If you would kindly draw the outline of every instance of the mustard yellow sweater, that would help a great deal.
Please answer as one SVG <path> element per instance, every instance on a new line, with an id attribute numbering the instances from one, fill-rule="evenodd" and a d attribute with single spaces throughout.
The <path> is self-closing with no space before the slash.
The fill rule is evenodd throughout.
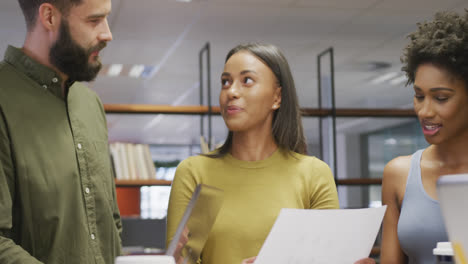
<path id="1" fill-rule="evenodd" d="M 278 150 L 271 156 L 263 161 L 247 162 L 236 159 L 229 154 L 222 158 L 211 158 L 203 156 L 197 156 L 191 157 L 181 162 L 177 169 L 171 192 L 168 211 L 167 230 L 167 242 L 173 237 L 179 222 L 197 184 L 201 183 L 213 186 L 224 190 L 224 202 L 217 219 L 202 252 L 202 264 L 240 264 L 243 259 L 257 255 L 279 213 L 281 208 L 318 209 L 337 209 L 339 206 L 336 188 L 331 171 L 326 163 L 314 157 Z"/>

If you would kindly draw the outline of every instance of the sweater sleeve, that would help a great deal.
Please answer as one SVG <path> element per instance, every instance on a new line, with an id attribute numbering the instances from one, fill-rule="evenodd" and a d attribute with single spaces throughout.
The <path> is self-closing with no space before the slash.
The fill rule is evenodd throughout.
<path id="1" fill-rule="evenodd" d="M 310 195 L 310 209 L 339 209 L 339 204 L 337 190 L 331 170 L 327 164 L 321 160 L 315 159 L 317 163 L 312 171 L 315 175 L 311 178 L 315 179 L 310 183 L 313 185 L 312 190 L 313 190 Z"/>
<path id="2" fill-rule="evenodd" d="M 180 163 L 176 170 L 175 176 L 172 185 L 169 202 L 168 209 L 167 223 L 166 242 L 166 248 L 169 244 L 175 234 L 178 225 L 183 216 L 185 210 L 198 183 L 196 182 L 193 171 L 193 168 L 189 159 L 186 159 Z"/>

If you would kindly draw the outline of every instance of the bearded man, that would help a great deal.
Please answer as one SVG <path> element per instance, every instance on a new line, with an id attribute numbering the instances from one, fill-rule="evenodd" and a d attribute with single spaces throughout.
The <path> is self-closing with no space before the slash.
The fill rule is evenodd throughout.
<path id="1" fill-rule="evenodd" d="M 18 0 L 26 21 L 27 33 L 23 48 L 7 47 L 4 59 L 0 64 L 0 264 L 58 263 L 113 263 L 115 258 L 121 251 L 121 222 L 115 195 L 115 189 L 109 155 L 106 122 L 102 104 L 96 94 L 79 81 L 93 81 L 101 67 L 99 53 L 112 38 L 107 19 L 111 9 L 111 0 Z"/>

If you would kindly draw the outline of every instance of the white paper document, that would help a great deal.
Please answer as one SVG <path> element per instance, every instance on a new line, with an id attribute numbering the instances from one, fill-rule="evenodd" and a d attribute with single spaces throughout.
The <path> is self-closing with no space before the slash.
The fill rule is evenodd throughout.
<path id="1" fill-rule="evenodd" d="M 377 236 L 386 208 L 384 206 L 377 208 L 322 210 L 292 209 L 282 209 L 258 255 L 254 264 L 351 264 L 360 259 L 368 257 Z"/>

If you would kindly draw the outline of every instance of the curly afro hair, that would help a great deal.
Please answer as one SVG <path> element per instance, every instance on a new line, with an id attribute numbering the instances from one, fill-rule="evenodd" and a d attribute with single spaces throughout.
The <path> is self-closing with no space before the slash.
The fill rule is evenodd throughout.
<path id="1" fill-rule="evenodd" d="M 401 68 L 406 74 L 408 78 L 408 84 L 414 83 L 415 79 L 415 73 L 418 66 L 424 63 L 431 63 L 443 68 L 453 75 L 453 77 L 463 80 L 468 90 L 468 10 L 465 10 L 464 16 L 453 12 L 437 12 L 433 21 L 421 23 L 418 23 L 418 30 L 408 35 L 410 42 L 404 50 L 401 62 L 405 65 Z"/>

